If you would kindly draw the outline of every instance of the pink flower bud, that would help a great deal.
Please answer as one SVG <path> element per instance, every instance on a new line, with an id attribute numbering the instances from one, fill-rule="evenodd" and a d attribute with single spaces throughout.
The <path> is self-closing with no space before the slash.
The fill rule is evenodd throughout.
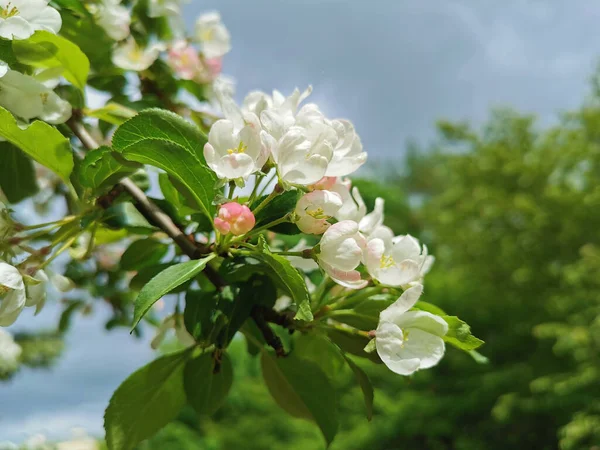
<path id="1" fill-rule="evenodd" d="M 242 235 L 252 230 L 255 225 L 255 217 L 249 208 L 245 205 L 241 205 L 235 202 L 231 202 L 222 205 L 218 212 L 218 216 L 214 221 L 216 229 L 222 234 L 228 234 L 230 233 L 236 236 Z"/>
<path id="2" fill-rule="evenodd" d="M 180 78 L 187 80 L 191 80 L 195 78 L 202 69 L 201 61 L 196 49 L 183 40 L 175 43 L 168 53 L 168 63 Z"/>
<path id="3" fill-rule="evenodd" d="M 204 63 L 205 63 L 207 70 L 208 68 L 209 75 L 211 79 L 212 80 L 216 79 L 219 74 L 221 73 L 222 69 L 222 57 L 217 57 L 219 58 L 215 58 L 205 59 Z"/>
<path id="4" fill-rule="evenodd" d="M 309 187 L 313 190 L 332 190 L 332 187 L 336 184 L 337 178 L 338 177 L 328 177 L 326 176 L 321 179 L 316 183 Z"/>

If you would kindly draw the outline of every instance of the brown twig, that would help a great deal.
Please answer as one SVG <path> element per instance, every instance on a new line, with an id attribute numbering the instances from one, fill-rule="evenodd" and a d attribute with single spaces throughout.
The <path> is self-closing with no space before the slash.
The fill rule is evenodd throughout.
<path id="1" fill-rule="evenodd" d="M 174 223 L 172 219 L 153 202 L 145 194 L 134 182 L 127 178 L 123 178 L 117 185 L 129 194 L 133 199 L 136 207 L 150 222 L 158 227 L 166 233 L 181 249 L 190 259 L 199 259 L 203 256 L 208 253 L 206 247 L 201 247 L 190 240 L 188 236 Z M 100 146 L 89 133 L 81 122 L 76 120 L 71 120 L 67 123 L 75 135 L 87 149 L 94 149 Z M 219 289 L 223 289 L 226 284 L 215 270 L 211 266 L 206 266 L 205 273 L 208 279 Z"/>
<path id="2" fill-rule="evenodd" d="M 286 354 L 281 340 L 274 332 L 268 324 L 264 317 L 263 310 L 255 306 L 251 312 L 251 316 L 259 329 L 266 343 L 274 349 L 278 357 L 282 357 L 286 356 Z"/>

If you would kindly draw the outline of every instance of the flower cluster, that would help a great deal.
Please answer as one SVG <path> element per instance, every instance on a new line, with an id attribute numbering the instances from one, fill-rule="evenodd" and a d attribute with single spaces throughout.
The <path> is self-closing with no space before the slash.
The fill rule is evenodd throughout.
<path id="1" fill-rule="evenodd" d="M 54 76 L 48 71 L 37 70 L 32 74 L 25 74 L 15 70 L 11 70 L 8 63 L 0 59 L 0 105 L 14 114 L 24 127 L 31 119 L 38 118 L 52 124 L 62 124 L 71 117 L 72 108 L 70 104 L 62 99 L 54 92 L 54 88 L 58 85 L 60 73 Z M 0 5 L 0 38 L 8 40 L 21 40 L 29 38 L 38 30 L 45 31 L 55 34 L 60 30 L 62 22 L 60 14 L 53 8 L 48 5 L 48 0 L 1 0 Z"/>
<path id="2" fill-rule="evenodd" d="M 269 170 L 277 178 L 277 189 L 305 192 L 298 201 L 290 218 L 304 234 L 322 235 L 319 243 L 309 253 L 328 276 L 339 285 L 350 290 L 358 290 L 374 284 L 388 288 L 406 290 L 394 305 L 381 313 L 380 326 L 376 332 L 377 350 L 381 358 L 392 370 L 405 375 L 421 368 L 430 367 L 440 359 L 444 351 L 443 336 L 448 328 L 444 321 L 430 313 L 409 311 L 421 295 L 424 275 L 429 271 L 434 259 L 416 239 L 409 235 L 395 236 L 392 230 L 384 224 L 384 200 L 377 198 L 373 210 L 369 213 L 358 189 L 346 177 L 357 170 L 367 159 L 360 138 L 351 122 L 341 119 L 328 119 L 316 104 L 301 104 L 312 93 L 310 88 L 302 92 L 297 89 L 287 97 L 275 90 L 272 95 L 257 91 L 247 95 L 240 108 L 232 98 L 221 92 L 219 96 L 225 118 L 217 121 L 210 130 L 204 152 L 207 164 L 222 181 L 245 187 L 250 177 L 255 176 L 255 185 Z M 248 206 L 234 202 L 222 206 L 215 221 L 216 229 L 222 233 L 242 236 L 253 228 L 255 220 Z M 427 327 L 431 320 L 440 327 Z M 428 345 L 434 340 L 437 346 Z"/>

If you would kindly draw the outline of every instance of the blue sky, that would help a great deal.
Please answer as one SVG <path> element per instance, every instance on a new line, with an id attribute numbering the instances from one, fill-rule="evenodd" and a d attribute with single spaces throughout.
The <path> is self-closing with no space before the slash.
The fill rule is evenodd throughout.
<path id="1" fill-rule="evenodd" d="M 598 33 L 600 5 L 592 1 L 546 1 L 370 0 L 193 0 L 186 10 L 190 28 L 197 13 L 218 8 L 233 37 L 233 51 L 225 59 L 225 72 L 237 78 L 239 99 L 251 89 L 291 91 L 295 87 L 314 86 L 312 101 L 319 103 L 330 117 L 347 117 L 354 122 L 372 159 L 394 159 L 401 155 L 407 138 L 424 143 L 433 137 L 433 123 L 438 118 L 467 119 L 481 125 L 493 106 L 507 106 L 538 114 L 544 124 L 553 121 L 558 112 L 577 107 L 584 99 L 600 48 Z M 20 440 L 36 432 L 50 432 L 57 436 L 68 436 L 72 427 L 82 426 L 94 433 L 101 434 L 103 410 L 113 390 L 126 376 L 153 356 L 147 342 L 134 340 L 126 331 L 106 333 L 102 325 L 108 311 L 99 310 L 95 317 L 79 319 L 68 339 L 65 355 L 52 371 L 23 371 L 13 382 L 0 385 L 0 439 Z M 54 326 L 61 310 L 51 305 L 37 318 L 28 314 L 19 319 L 13 330 Z"/>

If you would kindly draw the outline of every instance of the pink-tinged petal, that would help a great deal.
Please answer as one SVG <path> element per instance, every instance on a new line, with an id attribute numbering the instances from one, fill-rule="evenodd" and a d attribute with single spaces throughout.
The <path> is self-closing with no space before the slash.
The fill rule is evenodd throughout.
<path id="1" fill-rule="evenodd" d="M 335 268 L 328 264 L 320 260 L 320 265 L 331 278 L 338 284 L 344 287 L 351 289 L 356 289 L 356 290 L 364 288 L 368 284 L 368 280 L 362 280 L 361 275 L 358 271 L 354 270 L 346 271 Z"/>
<path id="2" fill-rule="evenodd" d="M 229 233 L 231 227 L 229 223 L 224 220 L 217 217 L 214 221 L 215 227 L 221 234 L 225 235 Z"/>

